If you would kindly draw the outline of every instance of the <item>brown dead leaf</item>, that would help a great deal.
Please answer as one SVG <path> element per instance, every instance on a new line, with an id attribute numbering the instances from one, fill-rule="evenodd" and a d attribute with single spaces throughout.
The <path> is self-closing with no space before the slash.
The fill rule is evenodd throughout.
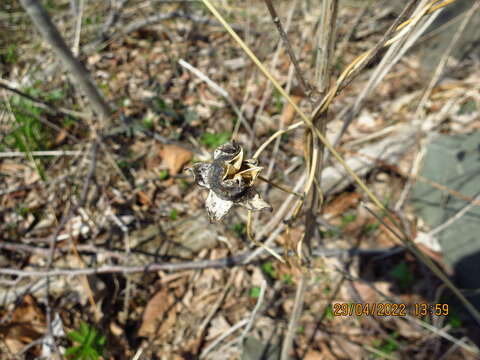
<path id="1" fill-rule="evenodd" d="M 356 360 L 362 359 L 362 353 L 363 348 L 355 343 L 350 341 L 346 341 L 346 339 L 339 336 L 336 336 L 331 339 L 330 343 L 330 347 L 335 359 Z M 351 326 L 348 327 L 351 328 Z"/>
<path id="2" fill-rule="evenodd" d="M 152 204 L 150 200 L 150 197 L 143 191 L 138 191 L 137 193 L 138 199 L 141 204 L 150 206 Z"/>
<path id="3" fill-rule="evenodd" d="M 147 305 L 143 314 L 142 323 L 138 332 L 138 335 L 142 337 L 146 337 L 161 333 L 172 325 L 176 319 L 176 312 L 173 307 L 174 299 L 170 294 L 167 287 L 164 287 L 151 298 Z"/>
<path id="4" fill-rule="evenodd" d="M 281 116 L 281 123 L 286 126 L 289 126 L 293 121 L 295 117 L 296 112 L 294 108 L 291 103 L 288 102 L 284 107 Z M 302 96 L 297 93 L 292 93 L 291 98 L 295 104 L 295 106 L 299 104 L 302 98 Z"/>
<path id="5" fill-rule="evenodd" d="M 352 284 L 359 295 L 361 299 L 364 303 L 375 303 L 382 302 L 381 297 L 380 299 L 377 290 L 388 296 L 392 295 L 391 294 L 390 287 L 391 287 L 390 283 L 386 282 L 379 281 L 375 282 L 373 289 L 371 285 L 362 282 L 356 281 L 352 283 Z"/>
<path id="6" fill-rule="evenodd" d="M 5 338 L 5 342 L 10 352 L 17 353 L 24 348 L 24 346 L 39 338 L 46 331 L 45 317 L 41 309 L 40 309 L 31 295 L 26 295 L 23 300 L 23 303 L 14 310 L 11 321 L 0 328 L 0 335 Z"/>
<path id="7" fill-rule="evenodd" d="M 325 207 L 324 214 L 324 218 L 328 220 L 336 217 L 343 214 L 348 210 L 357 206 L 361 198 L 358 193 L 344 193 L 338 196 Z"/>
<path id="8" fill-rule="evenodd" d="M 182 168 L 187 162 L 191 160 L 193 156 L 192 152 L 179 146 L 175 145 L 165 145 L 160 149 L 159 153 L 162 159 L 163 159 L 169 170 L 170 174 L 174 175 L 179 173 Z"/>
<path id="9" fill-rule="evenodd" d="M 0 173 L 8 176 L 17 175 L 21 173 L 27 169 L 28 167 L 27 165 L 18 163 L 14 163 L 6 161 L 1 163 L 0 164 Z"/>
<path id="10" fill-rule="evenodd" d="M 60 145 L 67 137 L 69 135 L 67 130 L 63 128 L 64 129 L 61 129 L 55 138 L 54 143 L 54 145 Z"/>
<path id="11" fill-rule="evenodd" d="M 337 360 L 337 358 L 331 351 L 326 341 L 321 341 L 319 345 L 322 350 L 321 354 L 323 355 L 322 359 L 325 360 Z"/>
<path id="12" fill-rule="evenodd" d="M 322 356 L 322 353 L 313 350 L 309 350 L 305 356 L 304 360 L 324 360 L 324 356 Z"/>
<path id="13" fill-rule="evenodd" d="M 400 317 L 398 318 L 394 318 L 397 327 L 396 328 L 399 334 L 403 337 L 407 339 L 421 339 L 424 335 L 422 331 L 422 328 L 417 324 L 413 322 L 407 321 L 406 322 L 404 318 Z"/>

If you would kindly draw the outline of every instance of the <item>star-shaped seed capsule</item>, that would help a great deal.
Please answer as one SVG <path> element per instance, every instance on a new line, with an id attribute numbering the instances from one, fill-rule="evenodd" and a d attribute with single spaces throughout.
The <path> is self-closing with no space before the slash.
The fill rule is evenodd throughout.
<path id="1" fill-rule="evenodd" d="M 234 205 L 238 205 L 254 211 L 267 209 L 271 210 L 273 208 L 264 200 L 263 200 L 254 187 L 256 179 L 263 168 L 259 166 L 257 160 L 251 159 L 244 160 L 244 155 L 243 148 L 235 142 L 231 142 L 222 145 L 215 149 L 212 162 L 200 162 L 195 164 L 192 169 L 195 181 L 199 185 L 210 190 L 206 202 L 206 209 L 211 221 L 220 221 L 229 211 Z"/>

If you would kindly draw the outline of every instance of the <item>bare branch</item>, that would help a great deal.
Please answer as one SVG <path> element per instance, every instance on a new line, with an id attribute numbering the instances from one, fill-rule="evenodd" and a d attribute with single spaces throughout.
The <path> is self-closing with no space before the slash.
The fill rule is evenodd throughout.
<path id="1" fill-rule="evenodd" d="M 244 252 L 239 255 L 212 260 L 189 261 L 176 263 L 151 263 L 147 265 L 129 266 L 111 265 L 107 265 L 95 268 L 59 268 L 48 270 L 23 270 L 8 268 L 0 268 L 0 275 L 12 276 L 16 276 L 20 278 L 37 278 L 67 276 L 71 277 L 87 275 L 114 273 L 126 274 L 155 272 L 160 271 L 173 271 L 198 270 L 210 268 L 217 269 L 240 266 L 244 266 L 262 261 L 254 258 L 258 249 Z M 357 248 L 345 249 L 330 249 L 320 248 L 312 251 L 314 256 L 331 257 L 358 256 L 385 255 L 390 253 L 399 251 L 399 247 L 384 249 L 361 249 Z M 0 247 L 8 250 L 33 252 L 46 255 L 47 249 L 38 250 L 39 248 L 25 246 L 17 246 L 13 245 Z M 274 248 L 275 251 L 281 254 L 284 252 L 284 248 Z"/>
<path id="2" fill-rule="evenodd" d="M 311 94 L 314 90 L 310 84 L 306 81 L 303 75 L 297 59 L 290 43 L 287 35 L 283 27 L 279 17 L 273 5 L 271 0 L 264 0 L 270 14 L 272 18 L 273 23 L 275 24 L 289 56 L 295 69 L 296 76 L 306 96 L 310 99 Z"/>
<path id="3" fill-rule="evenodd" d="M 110 107 L 105 100 L 91 78 L 87 69 L 78 59 L 74 57 L 58 30 L 51 20 L 48 14 L 41 4 L 38 0 L 21 0 L 22 5 L 45 40 L 52 48 L 57 55 L 62 61 L 70 74 L 75 81 L 89 100 L 94 111 L 104 120 L 108 118 L 111 112 Z"/>

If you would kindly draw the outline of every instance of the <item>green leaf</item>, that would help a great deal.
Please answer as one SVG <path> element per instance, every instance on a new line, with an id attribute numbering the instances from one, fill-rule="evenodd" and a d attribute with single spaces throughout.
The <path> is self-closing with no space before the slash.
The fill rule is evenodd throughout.
<path id="1" fill-rule="evenodd" d="M 163 181 L 164 180 L 168 179 L 169 175 L 169 174 L 168 170 L 162 170 L 160 171 L 159 172 L 159 179 Z"/>
<path id="2" fill-rule="evenodd" d="M 236 223 L 233 227 L 233 231 L 235 232 L 237 236 L 241 238 L 242 237 L 246 234 L 246 225 L 243 223 Z"/>
<path id="3" fill-rule="evenodd" d="M 403 262 L 398 264 L 389 272 L 389 275 L 393 277 L 398 283 L 399 286 L 401 290 L 406 290 L 410 288 L 413 284 L 415 280 L 414 279 L 414 275 L 412 271 L 410 269 L 407 263 Z"/>
<path id="4" fill-rule="evenodd" d="M 329 304 L 325 309 L 325 315 L 327 319 L 333 320 L 334 318 L 333 309 L 331 304 Z"/>
<path id="5" fill-rule="evenodd" d="M 84 336 L 78 331 L 73 331 L 67 334 L 68 338 L 69 338 L 74 341 L 79 342 L 83 342 Z"/>
<path id="6" fill-rule="evenodd" d="M 284 274 L 282 279 L 285 284 L 288 285 L 292 285 L 293 283 L 293 279 L 291 274 Z"/>
<path id="7" fill-rule="evenodd" d="M 65 354 L 67 356 L 75 355 L 76 354 L 82 350 L 81 346 L 73 346 L 66 349 Z"/>
<path id="8" fill-rule="evenodd" d="M 253 287 L 250 289 L 250 293 L 249 295 L 250 297 L 255 299 L 259 297 L 260 295 L 261 290 L 260 287 Z"/>
<path id="9" fill-rule="evenodd" d="M 349 224 L 355 221 L 356 219 L 356 214 L 354 213 L 348 213 L 344 215 L 343 216 L 341 221 L 342 223 L 342 227 L 346 227 Z"/>
<path id="10" fill-rule="evenodd" d="M 209 148 L 212 149 L 217 147 L 229 141 L 231 134 L 230 132 L 223 132 L 219 133 L 204 133 L 201 138 L 201 142 Z"/>
<path id="11" fill-rule="evenodd" d="M 64 91 L 61 89 L 56 89 L 49 92 L 46 97 L 48 101 L 55 101 L 63 99 L 65 95 Z"/>
<path id="12" fill-rule="evenodd" d="M 261 267 L 263 272 L 267 275 L 272 278 L 274 278 L 276 277 L 276 273 L 274 269 L 273 265 L 274 264 L 270 261 L 263 263 Z"/>
<path id="13" fill-rule="evenodd" d="M 68 338 L 76 342 L 80 343 L 80 345 L 75 345 L 70 347 L 65 351 L 69 359 L 82 360 L 98 360 L 102 356 L 104 347 L 106 340 L 105 336 L 99 334 L 96 329 L 83 322 L 79 325 L 79 329 L 71 332 L 67 334 Z"/>

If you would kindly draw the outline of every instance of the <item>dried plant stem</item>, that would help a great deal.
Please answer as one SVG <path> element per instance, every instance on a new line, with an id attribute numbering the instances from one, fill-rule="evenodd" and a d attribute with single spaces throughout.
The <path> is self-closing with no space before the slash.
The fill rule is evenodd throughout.
<path id="1" fill-rule="evenodd" d="M 307 274 L 302 273 L 298 284 L 291 316 L 287 331 L 286 336 L 283 342 L 282 349 L 281 360 L 286 360 L 290 359 L 289 354 L 290 349 L 293 342 L 294 335 L 296 334 L 298 321 L 302 312 L 304 300 L 304 295 L 306 288 L 307 278 Z"/>
<path id="2" fill-rule="evenodd" d="M 427 4 L 425 8 L 426 10 L 425 15 L 429 14 L 454 2 L 458 1 L 456 0 L 433 0 L 433 1 Z M 424 15 L 419 14 L 418 15 L 411 18 L 407 20 L 399 26 L 397 30 L 401 30 L 404 27 L 408 25 L 412 22 L 417 20 Z"/>
<path id="3" fill-rule="evenodd" d="M 211 321 L 220 308 L 224 301 L 233 284 L 234 279 L 237 275 L 237 269 L 230 272 L 229 277 L 225 285 L 222 285 L 223 289 L 215 304 L 213 305 L 208 314 L 201 324 L 197 330 L 198 347 L 200 347 L 202 343 L 202 339 L 204 336 L 208 326 Z M 199 352 L 200 348 L 197 348 L 197 353 Z M 203 356 L 207 353 L 202 353 Z"/>
<path id="4" fill-rule="evenodd" d="M 258 159 L 262 152 L 266 149 L 268 145 L 274 141 L 274 140 L 282 135 L 299 127 L 305 124 L 303 122 L 299 122 L 292 125 L 285 129 L 277 131 L 273 134 L 259 147 L 255 153 L 252 158 L 254 159 Z"/>
<path id="5" fill-rule="evenodd" d="M 52 150 L 54 151 L 32 151 L 29 153 L 18 151 L 16 151 L 0 152 L 0 158 L 19 157 L 36 156 L 40 157 L 41 156 L 78 156 L 82 154 L 83 153 L 79 151 L 57 150 L 58 151 Z"/>
<path id="6" fill-rule="evenodd" d="M 278 254 L 273 250 L 266 245 L 256 240 L 252 232 L 252 226 L 253 212 L 252 210 L 248 210 L 247 219 L 247 236 L 250 241 L 257 246 L 262 248 L 265 250 L 281 262 L 285 264 L 286 263 L 284 259 Z"/>
<path id="7" fill-rule="evenodd" d="M 316 118 L 327 109 L 329 105 L 337 93 L 350 83 L 353 78 L 357 76 L 359 72 L 371 59 L 379 51 L 378 43 L 373 49 L 371 49 L 360 55 L 348 65 L 336 81 L 334 86 L 333 86 L 313 112 L 312 119 Z M 382 47 L 387 47 L 405 37 L 410 32 L 407 29 L 416 25 L 421 18 L 433 12 L 431 7 L 435 2 L 425 6 L 414 16 L 396 27 L 397 34 L 385 42 Z M 402 14 L 406 13 L 420 0 L 412 0 L 405 8 Z M 452 0 L 438 5 L 434 8 L 437 10 L 456 0 Z M 392 31 L 390 29 L 387 33 Z M 408 28 L 404 29 L 407 25 Z"/>
<path id="8" fill-rule="evenodd" d="M 330 87 L 329 81 L 331 76 L 331 64 L 334 51 L 334 44 L 336 29 L 336 23 L 338 8 L 338 0 L 323 0 L 321 4 L 321 17 L 317 35 L 318 39 L 316 75 L 315 75 L 317 87 L 319 90 L 322 97 Z"/>
<path id="9" fill-rule="evenodd" d="M 237 106 L 234 101 L 229 95 L 227 91 L 220 86 L 198 69 L 184 60 L 180 58 L 179 64 L 191 72 L 203 81 L 207 83 L 210 87 L 212 89 L 223 97 L 226 98 L 225 99 L 233 109 L 239 120 L 240 120 L 238 124 L 242 124 L 251 137 L 254 137 L 254 132 L 250 125 L 245 119 L 241 111 Z M 233 131 L 232 137 L 234 136 L 237 131 Z"/>
<path id="10" fill-rule="evenodd" d="M 74 36 L 74 40 L 72 48 L 72 52 L 74 56 L 79 56 L 80 40 L 81 34 L 82 22 L 84 7 L 84 0 L 79 0 L 78 9 L 78 14 L 75 15 L 77 16 L 76 23 Z"/>
<path id="11" fill-rule="evenodd" d="M 56 54 L 62 61 L 72 77 L 87 97 L 93 109 L 101 118 L 103 122 L 110 116 L 111 110 L 109 106 L 92 80 L 88 71 L 85 67 L 72 53 L 56 27 L 51 20 L 48 14 L 39 1 L 35 0 L 21 0 L 20 2 L 45 40 L 52 48 Z"/>
<path id="12" fill-rule="evenodd" d="M 240 343 L 243 344 L 244 340 L 252 328 L 255 321 L 256 316 L 261 307 L 263 303 L 266 290 L 267 286 L 267 282 L 264 278 L 261 283 L 260 289 L 260 293 L 258 297 L 257 302 L 251 314 L 247 325 L 244 330 L 240 339 Z"/>
<path id="13" fill-rule="evenodd" d="M 258 175 L 258 178 L 263 181 L 271 185 L 276 188 L 285 192 L 301 198 L 303 198 L 303 195 L 292 190 L 283 185 L 278 184 L 260 175 Z"/>
<path id="14" fill-rule="evenodd" d="M 89 284 L 87 276 L 83 275 L 84 276 L 80 276 L 80 281 L 83 287 L 87 294 L 87 298 L 90 305 L 94 314 L 95 319 L 96 323 L 100 321 L 102 315 L 100 310 L 97 305 L 94 299 L 93 292 Z M 74 254 L 80 262 L 82 268 L 89 267 L 82 258 L 76 247 L 77 243 L 73 242 L 71 248 Z"/>
<path id="15" fill-rule="evenodd" d="M 307 210 L 305 220 L 305 230 L 303 235 L 297 245 L 296 252 L 298 260 L 302 261 L 302 248 L 304 243 L 309 244 L 315 233 L 314 229 L 316 224 L 315 218 L 321 206 L 319 201 L 322 197 L 320 186 L 314 188 L 310 194 L 310 190 L 314 182 L 319 186 L 321 179 L 321 173 L 323 169 L 323 147 L 325 143 L 323 139 L 321 144 L 314 135 L 320 133 L 324 135 L 326 131 L 327 115 L 326 111 L 317 118 L 312 118 L 312 123 L 305 137 L 305 151 L 307 162 L 309 159 L 309 176 L 306 183 L 305 190 L 305 196 L 310 195 L 306 198 L 307 206 Z M 334 44 L 336 28 L 336 19 L 338 7 L 338 0 L 323 0 L 322 3 L 318 42 L 316 76 L 316 84 L 322 97 L 330 88 L 331 65 L 334 49 Z M 287 331 L 282 347 L 281 360 L 288 360 L 290 351 L 292 347 L 298 324 L 303 309 L 304 295 L 308 278 L 307 273 L 302 272 L 297 288 L 294 304 Z M 298 214 L 301 206 L 297 206 L 295 210 L 294 217 Z M 303 199 L 299 204 L 303 204 Z"/>
<path id="16" fill-rule="evenodd" d="M 62 107 L 58 107 L 53 105 L 48 102 L 32 96 L 16 88 L 14 84 L 4 79 L 0 78 L 0 87 L 6 90 L 14 93 L 31 101 L 41 108 L 46 110 L 51 113 L 61 113 L 75 117 L 79 118 L 86 119 L 91 115 L 80 112 L 68 109 Z M 63 129 L 56 129 L 59 131 Z"/>
<path id="17" fill-rule="evenodd" d="M 455 33 L 450 42 L 447 48 L 444 52 L 437 66 L 430 82 L 423 95 L 417 108 L 415 112 L 414 118 L 420 118 L 422 114 L 425 104 L 430 96 L 434 87 L 437 83 L 441 75 L 444 70 L 450 55 L 453 49 L 458 42 L 471 18 L 473 17 L 474 13 L 478 10 L 480 6 L 480 2 L 478 1 L 472 4 L 472 6 L 465 17 L 460 25 L 455 31 Z"/>
<path id="18" fill-rule="evenodd" d="M 277 28 L 291 61 L 294 67 L 297 78 L 307 98 L 311 98 L 310 97 L 314 90 L 311 86 L 305 79 L 297 59 L 290 43 L 287 35 L 283 27 L 279 17 L 273 5 L 271 0 L 264 0 L 270 14 L 273 22 Z"/>

